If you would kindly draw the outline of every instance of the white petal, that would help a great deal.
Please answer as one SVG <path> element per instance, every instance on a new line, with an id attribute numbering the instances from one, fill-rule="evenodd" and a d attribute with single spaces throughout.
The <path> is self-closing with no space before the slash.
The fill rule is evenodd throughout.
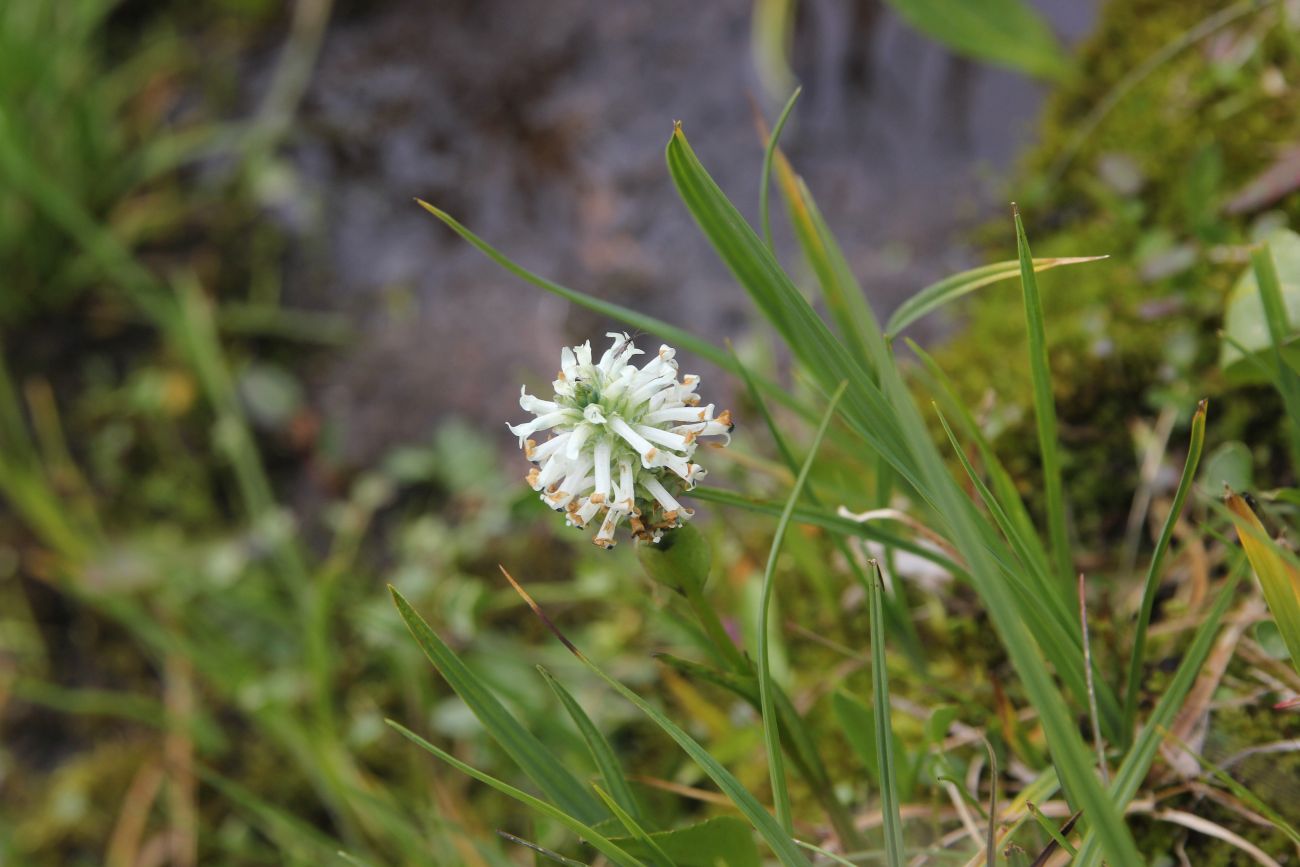
<path id="1" fill-rule="evenodd" d="M 532 421 L 519 425 L 507 425 L 513 434 L 519 437 L 520 445 L 522 447 L 526 438 L 537 431 L 549 429 L 572 419 L 573 411 L 566 409 L 541 415 Z"/>
<path id="2" fill-rule="evenodd" d="M 601 526 L 593 540 L 595 544 L 605 548 L 610 548 L 615 544 L 614 535 L 617 526 L 627 513 L 620 509 L 609 509 Z"/>
<path id="3" fill-rule="evenodd" d="M 569 459 L 577 459 L 582 449 L 594 430 L 592 426 L 588 424 L 580 424 L 574 429 L 573 434 L 570 438 L 566 447 L 565 454 Z"/>
<path id="4" fill-rule="evenodd" d="M 625 440 L 641 457 L 642 465 L 648 468 L 652 466 L 659 450 L 648 442 L 620 418 L 615 417 L 610 420 L 609 425 L 611 429 Z"/>
<path id="5" fill-rule="evenodd" d="M 685 511 L 679 502 L 675 500 L 657 479 L 648 475 L 641 479 L 643 485 L 660 504 L 668 511 L 676 512 L 680 514 Z"/>
<path id="6" fill-rule="evenodd" d="M 680 434 L 667 431 L 644 424 L 638 424 L 634 429 L 648 440 L 674 450 L 681 451 L 685 450 L 689 444 L 685 437 Z"/>
<path id="7" fill-rule="evenodd" d="M 541 463 L 559 451 L 567 442 L 572 435 L 572 432 L 567 431 L 555 436 L 533 449 L 529 459 L 536 463 Z"/>
<path id="8" fill-rule="evenodd" d="M 653 425 L 660 424 L 664 422 L 691 422 L 696 423 L 709 421 L 713 418 L 714 404 L 710 404 L 705 407 L 691 407 L 683 406 L 664 409 L 649 413 L 642 419 L 642 423 Z"/>
<path id="9" fill-rule="evenodd" d="M 611 496 L 611 465 L 612 443 L 608 437 L 601 437 L 596 444 L 594 454 L 594 493 L 600 495 L 607 502 Z"/>

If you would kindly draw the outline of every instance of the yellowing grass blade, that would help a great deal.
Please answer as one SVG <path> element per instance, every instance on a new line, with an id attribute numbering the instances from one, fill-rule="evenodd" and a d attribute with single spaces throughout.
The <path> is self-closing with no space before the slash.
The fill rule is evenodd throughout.
<path id="1" fill-rule="evenodd" d="M 1224 500 L 1231 513 L 1246 555 L 1261 584 L 1267 604 L 1273 615 L 1295 667 L 1300 671 L 1300 572 L 1282 556 L 1277 543 L 1270 539 L 1262 523 L 1244 498 L 1230 491 Z"/>

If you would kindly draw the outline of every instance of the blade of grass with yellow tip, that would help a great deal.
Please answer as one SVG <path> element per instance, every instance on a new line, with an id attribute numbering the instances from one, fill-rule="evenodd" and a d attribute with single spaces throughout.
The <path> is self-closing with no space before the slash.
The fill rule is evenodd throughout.
<path id="1" fill-rule="evenodd" d="M 900 304 L 887 322 L 886 330 L 889 335 L 894 336 L 925 316 L 950 303 L 981 288 L 1014 278 L 1022 272 L 1020 260 L 1008 260 L 978 267 L 944 278 L 922 289 Z M 1062 266 L 1093 262 L 1109 258 L 1104 255 L 1077 257 L 1052 257 L 1031 259 L 1033 270 L 1038 273 Z"/>
<path id="2" fill-rule="evenodd" d="M 846 379 L 850 384 L 843 398 L 841 414 L 866 447 L 882 457 L 934 512 L 962 557 L 1034 706 L 1038 709 L 1051 753 L 1064 785 L 1092 823 L 1111 861 L 1128 865 L 1145 864 L 1122 817 L 1094 775 L 1092 753 L 1083 742 L 1067 702 L 1048 669 L 1047 660 L 1058 670 L 1082 674 L 1076 628 L 1066 634 L 1056 623 L 1012 594 L 996 562 L 1012 559 L 995 527 L 979 514 L 938 453 L 913 398 L 879 332 L 866 334 L 870 371 L 835 337 L 786 275 L 764 244 L 704 170 L 678 125 L 666 147 L 669 168 L 682 199 L 722 259 L 768 321 L 783 335 L 794 355 L 827 394 Z"/>
<path id="3" fill-rule="evenodd" d="M 1266 601 L 1289 653 L 1294 667 L 1300 672 L 1300 572 L 1282 556 L 1277 543 L 1269 537 L 1265 528 L 1247 501 L 1240 495 L 1229 492 L 1225 498 L 1225 503 L 1231 514 L 1245 553 L 1262 587 Z"/>

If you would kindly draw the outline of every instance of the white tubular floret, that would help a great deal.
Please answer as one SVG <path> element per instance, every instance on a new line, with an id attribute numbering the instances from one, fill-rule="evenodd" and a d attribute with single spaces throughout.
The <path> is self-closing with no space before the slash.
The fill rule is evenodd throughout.
<path id="1" fill-rule="evenodd" d="M 554 395 L 550 400 L 520 391 L 520 407 L 534 417 L 522 424 L 509 426 L 533 466 L 526 479 L 548 505 L 563 512 L 568 523 L 582 528 L 600 520 L 594 541 L 603 547 L 612 547 L 616 528 L 627 519 L 636 538 L 655 541 L 693 514 L 677 500 L 704 475 L 704 469 L 692 460 L 701 436 L 725 436 L 732 426 L 729 413 L 714 416 L 714 405 L 698 406 L 698 375 L 685 375 L 679 380 L 675 350 L 665 344 L 639 368 L 630 361 L 641 353 L 627 333 L 610 333 L 611 344 L 593 365 L 590 342 L 561 349 L 561 368 L 553 384 Z M 543 443 L 532 437 L 542 431 L 552 432 Z"/>

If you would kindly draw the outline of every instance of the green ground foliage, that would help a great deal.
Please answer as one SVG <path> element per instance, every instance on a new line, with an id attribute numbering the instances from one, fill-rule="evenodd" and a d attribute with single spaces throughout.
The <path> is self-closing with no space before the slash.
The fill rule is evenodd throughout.
<path id="1" fill-rule="evenodd" d="M 247 121 L 232 62 L 283 19 L 280 4 L 243 0 L 194 4 L 79 2 L 0 6 L 0 252 L 15 290 L 0 295 L 0 482 L 8 504 L 0 522 L 0 864 L 333 864 L 339 847 L 371 864 L 518 864 L 530 853 L 492 837 L 498 828 L 590 862 L 596 856 L 564 828 L 433 762 L 384 725 L 392 717 L 472 766 L 524 786 L 504 750 L 419 653 L 384 590 L 393 585 L 559 762 L 584 782 L 596 776 L 585 743 L 534 666 L 555 672 L 627 766 L 648 827 L 668 829 L 737 812 L 717 802 L 715 780 L 558 644 L 495 571 L 507 562 L 564 634 L 609 673 L 673 717 L 765 805 L 773 800 L 757 702 L 664 655 L 726 665 L 679 595 L 642 576 L 630 543 L 608 554 L 554 521 L 484 433 L 453 422 L 364 469 L 343 465 L 304 396 L 303 371 L 344 334 L 335 320 L 283 308 L 278 287 L 284 239 L 264 217 L 293 186 L 276 150 L 295 97 L 284 92 Z M 1086 138 L 1058 178 L 1052 165 L 1092 106 L 1153 53 L 1212 14 L 1218 4 L 1127 0 L 1108 4 L 1075 79 L 1054 86 L 1042 144 L 1025 159 L 1021 198 L 1037 257 L 1111 253 L 1112 259 L 1041 275 L 1078 559 L 1111 564 L 1135 488 L 1134 421 L 1212 398 L 1211 443 L 1248 442 L 1244 472 L 1277 487 L 1290 479 L 1272 390 L 1228 385 L 1216 368 L 1225 295 L 1244 267 L 1239 246 L 1273 225 L 1300 225 L 1297 196 L 1230 213 L 1229 203 L 1300 134 L 1300 121 L 1276 83 L 1300 84 L 1300 49 L 1268 10 L 1247 15 L 1152 70 Z M 791 771 L 792 810 L 800 836 L 829 840 L 837 798 L 860 817 L 880 815 L 884 787 L 940 816 L 959 797 L 977 814 L 990 799 L 988 755 L 978 734 L 945 749 L 959 723 L 986 733 L 1004 790 L 1049 767 L 1047 736 L 1088 732 L 1087 706 L 1046 673 L 1039 646 L 1008 648 L 1002 628 L 1026 623 L 991 605 L 969 579 L 892 580 L 885 654 L 868 655 L 869 594 L 845 538 L 830 532 L 835 506 L 884 507 L 901 490 L 846 425 L 827 434 L 802 505 L 823 520 L 793 523 L 772 568 L 771 681 L 787 692 L 830 773 L 824 786 Z M 990 432 L 1032 507 L 1039 507 L 1036 437 L 1020 295 L 1010 282 L 983 289 L 963 307 L 967 328 L 937 350 L 939 362 Z M 776 505 L 774 513 L 700 501 L 715 559 L 707 596 L 724 629 L 751 647 L 774 519 L 794 475 L 765 440 L 757 404 L 749 403 L 745 433 L 711 467 L 710 481 Z M 1298 732 L 1263 699 L 1283 676 L 1260 656 L 1229 665 L 1204 743 L 1212 761 Z M 1234 562 L 1231 545 L 1179 539 L 1154 622 L 1209 612 L 1187 586 L 1219 588 Z M 1092 586 L 1093 650 L 1101 673 L 1123 672 L 1132 618 L 1119 588 Z M 1140 721 L 1169 690 L 1197 623 L 1152 636 L 1144 662 Z M 1295 822 L 1295 753 L 1242 760 L 1233 774 Z M 1216 864 L 1240 852 L 1140 817 L 1132 824 L 1144 853 L 1186 845 L 1193 864 Z M 1161 805 L 1206 814 L 1280 857 L 1291 851 L 1276 829 L 1257 827 L 1187 791 Z M 872 698 L 883 669 L 896 703 L 888 745 L 897 773 L 882 772 Z M 815 407 L 838 385 L 806 373 L 781 397 Z M 828 377 L 840 360 L 815 328 L 801 347 Z M 908 845 L 929 846 L 956 823 L 908 821 Z M 962 553 L 1015 552 L 984 524 Z M 992 259 L 1009 259 L 1016 242 L 1002 223 L 985 238 Z M 777 414 L 800 457 L 811 441 L 800 418 Z M 1205 501 L 1192 502 L 1190 523 L 1229 532 Z M 873 524 L 912 544 L 922 536 L 896 515 Z M 1014 840 L 1034 854 L 1048 841 L 1031 823 Z M 1035 697 L 1021 679 L 1027 660 L 1044 671 Z M 1060 648 L 1075 635 L 1045 616 Z M 1059 698 L 1054 731 L 1037 712 Z M 1181 467 L 1181 428 L 1165 464 Z M 37 37 L 43 50 L 6 50 Z M 881 845 L 878 822 L 862 845 Z M 879 553 L 892 573 L 900 552 Z"/>
<path id="2" fill-rule="evenodd" d="M 1184 424 L 1199 397 L 1209 397 L 1217 410 L 1208 431 L 1210 447 L 1232 439 L 1250 442 L 1268 487 L 1286 482 L 1280 403 L 1271 389 L 1228 386 L 1217 366 L 1227 293 L 1247 261 L 1241 247 L 1279 225 L 1300 226 L 1300 197 L 1290 192 L 1247 206 L 1236 201 L 1243 190 L 1300 139 L 1292 82 L 1300 80 L 1300 49 L 1293 29 L 1279 24 L 1279 7 L 1262 8 L 1189 45 L 1132 85 L 1093 128 L 1085 120 L 1134 70 L 1226 7 L 1223 3 L 1125 0 L 1105 4 L 1097 29 L 1081 48 L 1081 72 L 1051 94 L 1041 126 L 1040 141 L 1027 156 L 1012 188 L 1026 216 L 1036 256 L 1110 254 L 1105 262 L 1047 272 L 1041 278 L 1073 520 L 1088 546 L 1118 538 L 1137 477 L 1132 422 L 1154 419 L 1165 406 L 1176 406 Z M 1030 392 L 1023 317 L 1016 287 L 1005 283 L 964 304 L 963 329 L 936 354 L 969 403 L 986 406 L 986 422 L 1024 493 L 1037 503 L 1034 423 L 1025 398 Z M 987 245 L 999 255 L 1012 243 L 1005 219 L 986 232 Z M 1215 400 L 1231 388 L 1237 391 L 1232 401 Z"/>

